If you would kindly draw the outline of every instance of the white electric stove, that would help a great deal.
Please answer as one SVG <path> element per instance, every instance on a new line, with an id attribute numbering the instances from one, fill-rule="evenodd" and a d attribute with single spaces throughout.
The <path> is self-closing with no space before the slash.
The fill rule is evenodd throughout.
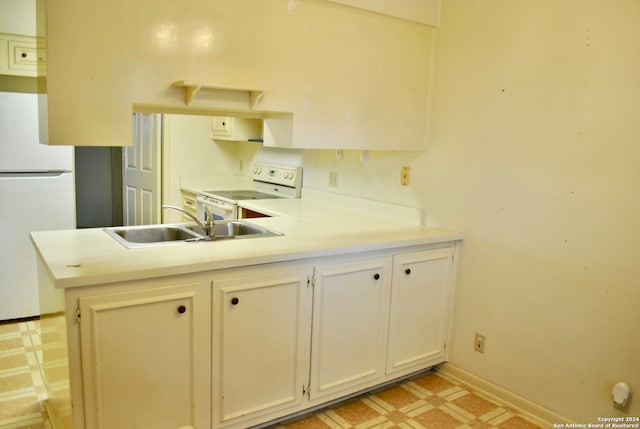
<path id="1" fill-rule="evenodd" d="M 302 168 L 262 163 L 255 163 L 252 167 L 252 188 L 232 190 L 226 189 L 201 191 L 197 197 L 197 216 L 201 219 L 206 219 L 206 212 L 205 207 L 209 208 L 215 220 L 239 219 L 239 208 L 238 203 L 243 200 L 290 198 L 300 198 L 302 185 Z"/>

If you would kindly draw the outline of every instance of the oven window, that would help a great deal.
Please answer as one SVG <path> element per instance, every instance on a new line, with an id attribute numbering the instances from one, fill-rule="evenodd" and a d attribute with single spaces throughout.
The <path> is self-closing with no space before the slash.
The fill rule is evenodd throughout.
<path id="1" fill-rule="evenodd" d="M 224 217 L 212 212 L 212 216 L 214 220 L 214 221 L 225 220 Z M 205 223 L 208 219 L 208 215 L 205 210 L 204 217 L 204 218 Z"/>

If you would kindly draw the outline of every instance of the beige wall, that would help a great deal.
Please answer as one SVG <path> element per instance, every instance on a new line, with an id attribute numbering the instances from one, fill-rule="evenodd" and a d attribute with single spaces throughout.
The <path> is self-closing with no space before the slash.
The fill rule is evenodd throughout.
<path id="1" fill-rule="evenodd" d="M 640 416 L 640 251 L 640 26 L 640 3 L 636 0 L 589 0 L 499 1 L 445 0 L 436 44 L 435 85 L 430 150 L 423 166 L 427 170 L 424 191 L 430 222 L 463 230 L 466 235 L 459 274 L 451 362 L 577 421 L 585 422 L 620 413 L 612 408 L 610 393 L 614 381 L 628 381 L 637 396 L 628 415 Z M 487 335 L 486 354 L 475 353 L 471 346 L 475 330 Z"/>
<path id="2" fill-rule="evenodd" d="M 640 3 L 636 0 L 543 0 L 534 2 L 522 0 L 443 0 L 441 27 L 436 30 L 435 80 L 430 142 L 426 153 L 371 153 L 369 163 L 360 163 L 357 152 L 346 152 L 344 161 L 335 161 L 335 151 L 307 151 L 305 161 L 307 185 L 328 190 L 328 170 L 341 173 L 338 192 L 426 208 L 428 223 L 458 229 L 465 233 L 459 270 L 451 351 L 452 363 L 578 422 L 595 422 L 598 417 L 640 414 L 640 108 Z M 612 408 L 611 387 L 617 381 L 627 381 L 636 395 L 627 414 Z M 487 335 L 485 354 L 471 350 L 475 331 Z M 399 186 L 399 167 L 412 166 L 412 186 Z"/>

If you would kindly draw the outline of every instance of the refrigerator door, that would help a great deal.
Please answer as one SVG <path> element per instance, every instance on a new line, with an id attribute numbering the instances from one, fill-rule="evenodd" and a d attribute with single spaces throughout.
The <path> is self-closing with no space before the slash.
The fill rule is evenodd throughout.
<path id="1" fill-rule="evenodd" d="M 29 232 L 38 230 L 75 229 L 75 206 L 72 173 L 42 174 L 33 175 L 9 173 L 0 173 L 0 320 L 28 317 L 39 315 L 36 254 L 29 237 Z"/>
<path id="2" fill-rule="evenodd" d="M 46 95 L 0 92 L 0 172 L 27 171 L 71 171 L 73 167 L 73 148 L 68 146 L 49 146 L 39 143 L 39 120 L 38 99 L 46 103 Z"/>

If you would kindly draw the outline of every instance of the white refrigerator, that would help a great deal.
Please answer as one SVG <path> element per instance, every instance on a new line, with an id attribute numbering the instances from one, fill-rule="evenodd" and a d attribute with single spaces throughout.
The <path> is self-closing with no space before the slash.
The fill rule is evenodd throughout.
<path id="1" fill-rule="evenodd" d="M 0 320 L 23 318 L 39 315 L 36 254 L 29 237 L 31 231 L 75 228 L 75 198 L 73 168 L 73 147 L 58 147 L 47 146 L 39 143 L 38 100 L 46 103 L 46 95 L 0 92 Z"/>

